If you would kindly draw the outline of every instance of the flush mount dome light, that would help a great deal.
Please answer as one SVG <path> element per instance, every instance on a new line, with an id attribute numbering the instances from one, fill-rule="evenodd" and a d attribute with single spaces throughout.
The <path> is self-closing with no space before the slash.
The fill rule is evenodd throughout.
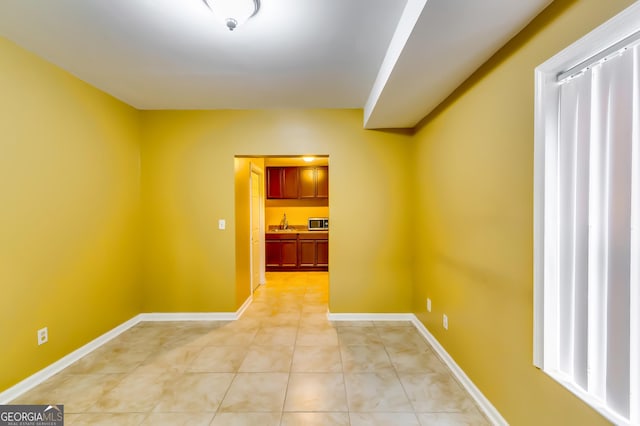
<path id="1" fill-rule="evenodd" d="M 257 14 L 260 8 L 260 0 L 202 0 L 213 13 L 224 21 L 228 29 L 232 32 L 237 26 L 241 25 L 250 18 Z"/>

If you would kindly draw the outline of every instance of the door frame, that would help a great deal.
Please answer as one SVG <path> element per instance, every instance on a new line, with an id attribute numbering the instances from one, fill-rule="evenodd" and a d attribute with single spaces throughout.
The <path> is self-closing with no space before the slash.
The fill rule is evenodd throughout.
<path id="1" fill-rule="evenodd" d="M 265 271 L 265 208 L 264 179 L 264 171 L 252 162 L 250 164 L 249 189 L 250 223 L 250 287 L 250 295 L 261 285 L 265 284 L 266 280 Z M 253 213 L 255 208 L 253 200 L 253 180 L 257 176 L 259 187 L 259 204 L 257 207 L 259 211 L 259 240 L 258 245 L 260 248 L 259 253 L 254 253 L 253 236 Z M 254 284 L 254 256 L 259 256 L 259 282 Z"/>

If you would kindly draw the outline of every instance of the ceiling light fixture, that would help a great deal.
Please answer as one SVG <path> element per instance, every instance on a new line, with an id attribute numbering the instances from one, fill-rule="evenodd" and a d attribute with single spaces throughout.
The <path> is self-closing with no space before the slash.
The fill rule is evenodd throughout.
<path id="1" fill-rule="evenodd" d="M 245 22 L 250 18 L 256 15 L 260 8 L 260 0 L 202 0 L 205 4 L 213 13 L 224 21 L 228 29 L 232 31 L 237 27 Z"/>

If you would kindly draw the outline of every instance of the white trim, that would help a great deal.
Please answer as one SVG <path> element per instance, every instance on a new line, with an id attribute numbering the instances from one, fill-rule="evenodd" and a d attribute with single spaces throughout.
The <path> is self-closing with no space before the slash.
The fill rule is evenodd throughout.
<path id="1" fill-rule="evenodd" d="M 437 354 L 445 363 L 452 372 L 455 377 L 462 385 L 475 401 L 479 407 L 488 418 L 494 426 L 507 426 L 507 422 L 493 405 L 458 365 L 439 342 L 428 330 L 424 325 L 416 316 L 412 314 L 413 319 L 412 322 L 418 330 L 433 348 Z"/>
<path id="2" fill-rule="evenodd" d="M 399 313 L 332 313 L 328 312 L 327 317 L 329 321 L 413 321 L 414 316 L 413 314 Z"/>
<path id="3" fill-rule="evenodd" d="M 360 314 L 356 313 L 333 313 L 328 312 L 327 316 L 330 321 L 407 321 L 411 322 L 435 351 L 451 371 L 460 384 L 464 387 L 493 425 L 500 426 L 508 426 L 507 422 L 493 405 L 457 364 L 444 348 L 415 315 L 410 313 L 394 313 L 386 314 L 364 313 Z"/>
<path id="4" fill-rule="evenodd" d="M 141 315 L 137 315 L 79 348 L 41 370 L 28 377 L 15 385 L 0 393 L 0 405 L 8 403 L 46 380 L 106 343 L 137 324 L 141 321 Z"/>
<path id="5" fill-rule="evenodd" d="M 6 404 L 33 388 L 100 347 L 119 335 L 141 322 L 188 321 L 233 321 L 239 319 L 254 300 L 250 295 L 236 312 L 224 313 L 142 313 L 119 325 L 62 358 L 30 376 L 13 386 L 0 393 L 0 405 Z"/>
<path id="6" fill-rule="evenodd" d="M 236 320 L 240 318 L 251 304 L 253 301 L 253 297 L 251 294 L 245 301 L 241 307 L 236 311 L 235 318 Z"/>

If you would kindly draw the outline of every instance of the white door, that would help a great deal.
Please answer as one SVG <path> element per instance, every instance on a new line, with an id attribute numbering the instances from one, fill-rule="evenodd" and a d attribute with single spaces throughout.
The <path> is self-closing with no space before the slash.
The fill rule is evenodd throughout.
<path id="1" fill-rule="evenodd" d="M 251 292 L 253 293 L 263 280 L 263 260 L 264 254 L 263 232 L 262 227 L 263 219 L 262 183 L 262 172 L 252 166 L 250 183 L 251 187 L 251 201 L 250 205 L 251 215 Z"/>

